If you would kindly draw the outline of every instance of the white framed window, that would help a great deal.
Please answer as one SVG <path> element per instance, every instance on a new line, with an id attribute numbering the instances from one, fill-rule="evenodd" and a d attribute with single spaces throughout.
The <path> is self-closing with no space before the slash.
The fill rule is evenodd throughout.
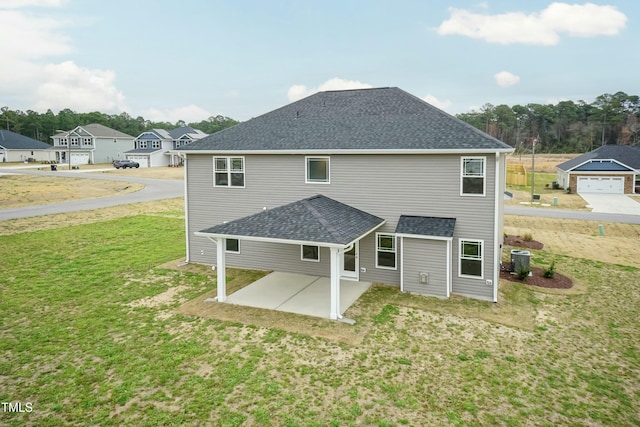
<path id="1" fill-rule="evenodd" d="M 313 183 L 330 184 L 330 160 L 329 156 L 321 156 L 313 157 L 307 156 L 305 159 L 305 183 Z"/>
<path id="2" fill-rule="evenodd" d="M 319 246 L 307 245 L 301 245 L 301 260 L 306 261 L 320 262 L 320 250 Z"/>
<path id="3" fill-rule="evenodd" d="M 483 196 L 485 195 L 486 171 L 486 157 L 482 156 L 477 156 L 473 157 L 461 157 L 461 180 L 460 187 L 461 195 Z"/>
<path id="4" fill-rule="evenodd" d="M 157 149 L 161 148 L 161 142 L 157 140 L 153 140 L 155 141 L 152 141 L 152 147 L 153 149 Z"/>
<path id="5" fill-rule="evenodd" d="M 141 149 L 147 149 L 148 146 L 147 141 L 139 141 L 138 144 L 138 148 Z"/>
<path id="6" fill-rule="evenodd" d="M 214 167 L 214 187 L 245 187 L 244 157 L 213 157 Z"/>
<path id="7" fill-rule="evenodd" d="M 67 138 L 61 138 L 60 141 L 60 145 L 66 146 L 67 144 Z"/>
<path id="8" fill-rule="evenodd" d="M 70 139 L 71 141 L 71 146 L 78 146 L 79 144 L 79 138 L 75 137 Z"/>
<path id="9" fill-rule="evenodd" d="M 231 253 L 235 253 L 239 254 L 240 252 L 240 241 L 237 239 L 226 239 L 226 243 L 225 252 Z"/>
<path id="10" fill-rule="evenodd" d="M 83 144 L 84 146 L 88 146 L 92 145 L 92 138 L 83 138 Z"/>
<path id="11" fill-rule="evenodd" d="M 396 270 L 397 260 L 396 241 L 396 237 L 394 234 L 384 233 L 376 233 L 376 268 Z"/>
<path id="12" fill-rule="evenodd" d="M 483 273 L 484 262 L 483 255 L 483 240 L 465 239 L 459 239 L 459 276 L 462 277 L 483 278 Z"/>

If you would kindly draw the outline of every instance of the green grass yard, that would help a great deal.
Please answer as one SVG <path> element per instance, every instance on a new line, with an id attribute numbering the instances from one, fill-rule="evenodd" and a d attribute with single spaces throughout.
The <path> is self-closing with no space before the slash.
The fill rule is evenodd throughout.
<path id="1" fill-rule="evenodd" d="M 156 425 L 287 426 L 520 425 L 640 425 L 640 349 L 638 321 L 640 312 L 640 271 L 636 268 L 562 256 L 546 251 L 534 251 L 533 261 L 542 264 L 556 258 L 558 271 L 575 279 L 579 290 L 566 293 L 542 292 L 520 284 L 502 283 L 502 300 L 498 305 L 458 298 L 447 301 L 401 294 L 394 288 L 376 286 L 353 308 L 358 327 L 368 331 L 359 344 L 349 345 L 307 333 L 298 333 L 254 324 L 187 316 L 173 313 L 181 304 L 215 288 L 214 275 L 155 268 L 184 254 L 184 223 L 174 211 L 152 216 L 140 215 L 83 225 L 0 236 L 0 402 L 32 403 L 32 412 L 0 412 L 0 425 L 16 426 L 103 425 L 123 426 Z M 250 281 L 252 273 L 235 272 L 229 281 Z M 316 328 L 327 328 L 332 322 L 318 322 Z"/>

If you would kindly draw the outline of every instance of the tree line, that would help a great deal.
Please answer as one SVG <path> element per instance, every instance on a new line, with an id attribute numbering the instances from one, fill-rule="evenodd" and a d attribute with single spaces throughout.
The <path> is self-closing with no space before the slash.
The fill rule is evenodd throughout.
<path id="1" fill-rule="evenodd" d="M 640 141 L 640 98 L 636 95 L 629 95 L 621 91 L 614 94 L 606 93 L 597 97 L 593 103 L 566 101 L 561 101 L 554 105 L 532 104 L 508 106 L 503 104 L 496 106 L 489 103 L 482 106 L 479 110 L 455 115 L 460 119 L 504 142 L 516 148 L 516 152 L 530 150 L 534 140 L 536 141 L 536 151 L 555 153 L 575 153 L 591 151 L 599 146 L 607 144 L 617 144 L 638 145 Z"/>
<path id="2" fill-rule="evenodd" d="M 118 114 L 110 115 L 98 112 L 78 113 L 68 109 L 61 110 L 56 114 L 49 109 L 44 113 L 39 113 L 32 110 L 23 111 L 17 110 L 12 110 L 7 107 L 1 107 L 0 127 L 31 138 L 51 144 L 51 136 L 63 131 L 71 130 L 78 126 L 97 123 L 130 135 L 136 137 L 145 131 L 156 128 L 168 130 L 184 126 L 190 126 L 208 134 L 214 133 L 239 123 L 235 120 L 221 115 L 213 116 L 199 122 L 187 123 L 181 120 L 175 123 L 163 122 L 154 122 L 140 117 L 134 118 L 125 112 Z"/>

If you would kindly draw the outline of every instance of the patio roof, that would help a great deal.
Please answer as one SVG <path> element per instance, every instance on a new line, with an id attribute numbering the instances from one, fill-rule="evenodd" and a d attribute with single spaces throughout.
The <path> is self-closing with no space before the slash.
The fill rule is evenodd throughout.
<path id="1" fill-rule="evenodd" d="M 401 215 L 395 231 L 396 235 L 413 236 L 446 239 L 452 239 L 456 220 L 455 218 L 432 217 L 417 216 Z"/>
<path id="2" fill-rule="evenodd" d="M 197 235 L 213 238 L 236 238 L 249 240 L 268 241 L 344 248 L 385 223 L 385 220 L 376 216 L 322 195 L 316 195 L 298 201 L 261 212 L 196 232 Z"/>

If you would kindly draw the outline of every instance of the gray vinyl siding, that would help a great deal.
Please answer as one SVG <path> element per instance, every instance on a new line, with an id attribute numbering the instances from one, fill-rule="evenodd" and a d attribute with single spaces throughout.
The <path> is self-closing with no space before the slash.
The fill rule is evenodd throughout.
<path id="1" fill-rule="evenodd" d="M 124 153 L 134 148 L 134 138 L 114 138 L 105 138 L 99 137 L 94 140 L 93 163 L 109 163 L 116 159 L 122 159 L 125 157 Z"/>
<path id="2" fill-rule="evenodd" d="M 447 298 L 447 242 L 440 240 L 419 239 L 403 237 L 403 250 L 403 273 L 403 291 L 425 295 L 434 296 L 443 298 Z M 420 273 L 428 273 L 428 284 L 420 283 L 419 277 Z"/>
<path id="3" fill-rule="evenodd" d="M 213 155 L 188 153 L 187 168 L 188 189 L 189 261 L 215 264 L 215 244 L 203 237 L 193 236 L 194 232 L 222 223 L 295 201 L 317 194 L 321 194 L 383 218 L 387 221 L 377 232 L 393 233 L 401 214 L 412 215 L 453 217 L 457 218 L 452 248 L 453 292 L 484 299 L 492 299 L 492 287 L 485 284 L 485 279 L 492 279 L 493 272 L 495 165 L 495 153 L 486 154 L 486 195 L 482 197 L 460 196 L 460 155 L 330 155 L 331 184 L 305 184 L 305 155 L 245 155 L 245 188 L 213 187 Z M 243 241 L 241 256 L 228 255 L 227 263 L 238 267 L 279 269 L 287 271 L 315 273 L 319 269 L 325 268 L 323 275 L 329 276 L 328 257 L 321 253 L 321 263 L 301 262 L 298 245 L 278 252 L 272 243 L 268 250 L 248 250 L 253 246 Z M 367 271 L 360 273 L 359 280 L 400 285 L 400 268 L 393 270 L 375 268 L 376 245 L 374 232 L 360 242 L 359 266 Z M 484 240 L 485 263 L 482 279 L 458 278 L 458 242 L 459 238 Z M 401 256 L 398 242 L 397 265 Z M 237 155 L 221 152 L 218 156 Z"/>

